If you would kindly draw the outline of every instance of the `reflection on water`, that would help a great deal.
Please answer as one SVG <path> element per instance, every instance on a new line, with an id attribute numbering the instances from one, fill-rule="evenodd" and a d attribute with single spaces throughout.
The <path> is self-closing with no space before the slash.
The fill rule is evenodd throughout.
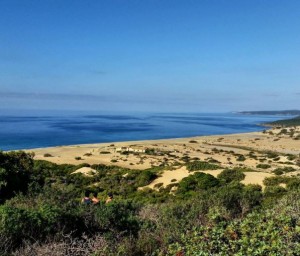
<path id="1" fill-rule="evenodd" d="M 124 114 L 66 113 L 62 114 L 52 113 L 31 113 L 27 115 L 23 112 L 22 114 L 0 115 L 1 130 L 0 131 L 0 148 L 3 150 L 22 149 L 51 146 L 89 143 L 152 139 L 175 138 L 202 135 L 224 134 L 257 131 L 265 128 L 258 124 L 287 117 L 273 116 L 266 116 L 244 115 L 230 113 L 216 114 L 201 113 L 197 114 Z"/>

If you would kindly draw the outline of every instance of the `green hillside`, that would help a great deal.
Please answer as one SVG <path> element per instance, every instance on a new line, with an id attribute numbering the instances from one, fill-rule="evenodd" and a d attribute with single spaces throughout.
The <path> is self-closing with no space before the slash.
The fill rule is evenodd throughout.
<path id="1" fill-rule="evenodd" d="M 286 127 L 295 126 L 300 126 L 300 116 L 298 116 L 290 119 L 280 120 L 269 123 L 267 123 L 267 125 L 276 126 L 282 126 Z"/>
<path id="2" fill-rule="evenodd" d="M 44 161 L 34 161 L 31 155 L 22 152 L 0 153 L 0 255 L 13 255 L 17 256 L 46 255 L 56 256 L 61 255 L 93 256 L 120 255 L 129 256 L 154 255 L 300 255 L 300 178 L 276 176 L 265 181 L 266 188 L 263 192 L 259 185 L 244 185 L 239 182 L 244 179 L 243 169 L 225 170 L 216 178 L 211 175 L 195 171 L 188 177 L 165 188 L 141 190 L 137 188 L 148 184 L 159 175 L 160 171 L 167 167 L 158 167 L 147 170 L 131 170 L 114 166 L 98 165 L 89 166 L 97 172 L 92 176 L 84 176 L 80 173 L 72 174 L 75 170 L 88 165 L 59 165 Z M 91 197 L 93 193 L 100 201 L 97 205 L 89 201 L 81 202 L 85 194 Z M 190 166 L 196 166 L 198 170 L 208 166 L 202 163 L 186 163 Z M 113 194 L 112 202 L 105 203 L 108 194 Z M 170 193 L 173 186 L 178 187 L 175 192 Z M 285 187 L 278 186 L 285 183 Z"/>

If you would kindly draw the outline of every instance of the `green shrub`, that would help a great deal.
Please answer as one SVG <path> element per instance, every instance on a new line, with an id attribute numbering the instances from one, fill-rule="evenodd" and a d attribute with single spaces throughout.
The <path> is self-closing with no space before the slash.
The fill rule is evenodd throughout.
<path id="1" fill-rule="evenodd" d="M 208 170 L 213 170 L 220 169 L 220 166 L 206 162 L 202 161 L 193 161 L 195 162 L 191 162 L 187 163 L 187 170 L 191 171 Z"/>
<path id="2" fill-rule="evenodd" d="M 0 152 L 0 192 L 1 194 L 0 199 L 0 203 L 12 197 L 16 194 L 20 192 L 27 193 L 29 183 L 31 182 L 33 165 L 33 155 L 20 151 L 18 152 L 12 152 L 6 153 Z"/>
<path id="3" fill-rule="evenodd" d="M 295 155 L 287 155 L 287 159 L 290 161 L 292 161 L 296 159 L 298 157 Z"/>
<path id="4" fill-rule="evenodd" d="M 218 179 L 208 174 L 196 172 L 177 183 L 173 183 L 158 190 L 146 189 L 140 190 L 136 189 L 153 181 L 164 168 L 157 167 L 146 170 L 132 170 L 115 166 L 91 165 L 98 172 L 92 177 L 84 177 L 80 175 L 70 175 L 77 169 L 87 165 L 59 165 L 44 161 L 33 161 L 33 166 L 27 155 L 20 154 L 4 155 L 0 153 L 0 188 L 13 187 L 10 196 L 0 208 L 0 255 L 30 255 L 37 254 L 34 250 L 24 254 L 18 249 L 24 242 L 31 250 L 36 244 L 41 249 L 51 245 L 58 246 L 68 235 L 73 243 L 69 245 L 77 247 L 78 241 L 86 234 L 88 243 L 93 244 L 100 235 L 105 239 L 105 253 L 102 249 L 104 244 L 97 245 L 90 252 L 101 255 L 175 255 L 181 252 L 187 255 L 296 255 L 300 249 L 299 243 L 300 203 L 300 179 L 295 177 L 276 176 L 265 180 L 266 187 L 263 194 L 260 185 L 244 185 L 239 182 L 244 176 L 243 172 L 253 170 L 245 168 L 226 169 L 220 175 Z M 96 205 L 88 205 L 80 203 L 85 191 L 97 194 L 101 202 Z M 27 185 L 21 190 L 8 179 L 8 174 L 22 177 Z M 108 192 L 113 192 L 114 200 L 108 204 L 104 203 Z M 60 253 L 63 255 L 67 252 L 72 254 L 70 248 Z M 178 186 L 176 191 L 169 193 L 174 186 Z M 282 183 L 286 184 L 286 189 L 277 185 Z M 287 172 L 293 169 L 282 168 Z"/>
<path id="5" fill-rule="evenodd" d="M 288 181 L 287 185 L 287 189 L 292 190 L 299 190 L 300 188 L 300 179 L 298 178 L 293 178 L 295 179 L 290 179 L 292 180 Z"/>
<path id="6" fill-rule="evenodd" d="M 200 225 L 192 229 L 188 229 L 184 231 L 179 239 L 174 240 L 168 244 L 167 250 L 161 249 L 159 255 L 174 255 L 182 253 L 185 255 L 273 255 L 297 255 L 300 250 L 299 233 L 300 199 L 298 193 L 285 196 L 272 208 L 261 211 L 255 211 L 247 215 L 243 218 L 219 223 L 211 223 L 208 225 Z"/>
<path id="7" fill-rule="evenodd" d="M 265 178 L 263 182 L 265 186 L 274 186 L 278 185 L 282 183 L 286 184 L 288 182 L 292 179 L 294 178 L 282 176 L 276 176 L 274 177 L 269 177 Z"/>
<path id="8" fill-rule="evenodd" d="M 271 166 L 267 164 L 259 164 L 255 167 L 262 169 L 267 169 L 271 168 Z"/>
<path id="9" fill-rule="evenodd" d="M 286 193 L 286 189 L 282 187 L 277 185 L 272 185 L 274 186 L 267 186 L 264 191 L 265 197 L 271 197 L 278 198 L 282 196 Z"/>
<path id="10" fill-rule="evenodd" d="M 279 157 L 279 155 L 277 153 L 273 152 L 269 151 L 271 152 L 267 152 L 266 157 L 269 158 L 274 159 Z"/>
<path id="11" fill-rule="evenodd" d="M 40 205 L 39 209 L 13 207 L 4 205 L 0 207 L 0 234 L 10 237 L 12 241 L 18 243 L 22 240 L 27 239 L 38 239 L 45 238 L 47 235 L 52 234 L 56 231 L 57 225 L 59 223 L 58 219 L 62 213 L 60 211 L 58 207 L 54 207 L 49 205 Z"/>
<path id="12" fill-rule="evenodd" d="M 159 188 L 163 186 L 163 183 L 158 183 L 154 185 L 154 188 Z"/>
<path id="13" fill-rule="evenodd" d="M 277 175 L 282 175 L 282 174 L 291 172 L 296 171 L 296 169 L 292 167 L 284 167 L 282 168 L 277 168 L 274 170 L 272 172 Z"/>
<path id="14" fill-rule="evenodd" d="M 147 170 L 145 171 L 141 171 L 139 175 L 136 180 L 138 186 L 144 186 L 149 184 L 159 176 L 154 172 Z"/>
<path id="15" fill-rule="evenodd" d="M 139 227 L 139 223 L 136 214 L 138 209 L 135 205 L 128 201 L 120 202 L 112 201 L 111 203 L 107 204 L 102 203 L 98 205 L 93 209 L 96 223 L 98 228 L 103 231 L 108 231 L 125 232 L 131 234 L 136 234 Z"/>
<path id="16" fill-rule="evenodd" d="M 280 175 L 284 174 L 284 171 L 280 168 L 277 168 L 271 172 L 274 173 L 276 175 Z"/>
<path id="17" fill-rule="evenodd" d="M 176 192 L 178 194 L 184 194 L 190 191 L 206 190 L 208 189 L 219 185 L 219 181 L 216 178 L 209 174 L 207 174 L 200 172 L 198 172 L 194 174 L 184 178 L 178 183 L 178 188 Z"/>
<path id="18" fill-rule="evenodd" d="M 245 161 L 246 160 L 245 156 L 241 155 L 239 155 L 236 160 L 239 161 Z"/>
<path id="19" fill-rule="evenodd" d="M 223 182 L 228 183 L 235 181 L 238 182 L 244 179 L 245 178 L 245 174 L 241 171 L 236 169 L 225 169 L 218 175 L 218 179 L 222 180 Z"/>
<path id="20" fill-rule="evenodd" d="M 112 152 L 108 151 L 100 151 L 100 154 L 110 154 Z"/>

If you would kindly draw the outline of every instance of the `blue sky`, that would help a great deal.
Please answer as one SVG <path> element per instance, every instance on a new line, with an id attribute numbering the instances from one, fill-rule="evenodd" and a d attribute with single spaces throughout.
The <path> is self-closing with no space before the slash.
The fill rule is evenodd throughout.
<path id="1" fill-rule="evenodd" d="M 217 112 L 243 110 L 292 109 L 300 109 L 300 0 L 194 0 L 105 0 L 0 0 L 0 101 L 2 109 L 67 109 L 108 111 Z"/>

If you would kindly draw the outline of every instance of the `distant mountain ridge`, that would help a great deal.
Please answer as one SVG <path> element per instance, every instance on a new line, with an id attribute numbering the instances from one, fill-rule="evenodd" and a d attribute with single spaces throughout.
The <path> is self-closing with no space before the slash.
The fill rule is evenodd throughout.
<path id="1" fill-rule="evenodd" d="M 300 115 L 300 110 L 281 110 L 277 111 L 241 111 L 236 113 L 251 115 L 291 115 L 296 116 Z"/>

